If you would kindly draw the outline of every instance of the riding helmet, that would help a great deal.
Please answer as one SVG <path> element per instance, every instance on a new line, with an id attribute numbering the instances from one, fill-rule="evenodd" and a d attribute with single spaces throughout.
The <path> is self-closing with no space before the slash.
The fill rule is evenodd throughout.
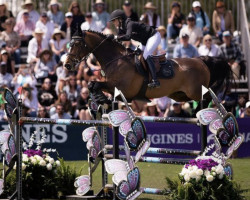
<path id="1" fill-rule="evenodd" d="M 119 9 L 117 9 L 113 11 L 110 16 L 110 21 L 112 21 L 118 18 L 122 18 L 120 19 L 124 20 L 126 19 L 126 16 L 123 10 Z"/>

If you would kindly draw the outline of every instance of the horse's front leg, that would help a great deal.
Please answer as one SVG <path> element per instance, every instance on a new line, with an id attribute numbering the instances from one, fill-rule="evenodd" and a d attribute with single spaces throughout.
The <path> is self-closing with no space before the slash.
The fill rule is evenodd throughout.
<path id="1" fill-rule="evenodd" d="M 88 87 L 90 92 L 91 92 L 94 99 L 93 100 L 98 104 L 104 105 L 105 104 L 111 105 L 112 101 L 107 98 L 102 91 L 102 90 L 107 89 L 108 89 L 107 83 L 105 82 L 101 82 L 93 81 L 89 83 Z"/>

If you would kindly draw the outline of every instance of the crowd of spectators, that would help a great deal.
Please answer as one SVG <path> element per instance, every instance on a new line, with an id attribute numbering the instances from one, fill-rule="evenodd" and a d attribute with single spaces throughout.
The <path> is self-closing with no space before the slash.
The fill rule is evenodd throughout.
<path id="1" fill-rule="evenodd" d="M 83 61 L 76 72 L 70 72 L 63 68 L 63 64 L 70 39 L 78 27 L 82 30 L 92 30 L 109 34 L 115 34 L 109 22 L 109 14 L 106 10 L 106 4 L 101 0 L 96 0 L 94 4 L 94 11 L 85 13 L 81 9 L 80 4 L 76 1 L 71 2 L 66 13 L 61 10 L 62 6 L 58 0 L 50 0 L 47 10 L 38 13 L 34 8 L 34 2 L 30 0 L 25 0 L 20 11 L 15 18 L 4 1 L 0 0 L 0 87 L 9 87 L 17 97 L 23 97 L 24 115 L 29 116 L 60 118 L 90 119 L 88 107 L 89 92 L 87 86 L 89 81 L 101 79 L 100 66 L 94 55 L 90 55 L 87 61 Z M 233 36 L 234 28 L 234 20 L 231 12 L 221 0 L 217 2 L 211 20 L 208 16 L 204 8 L 199 1 L 194 1 L 189 13 L 182 13 L 181 4 L 177 1 L 172 3 L 167 23 L 161 24 L 161 16 L 157 14 L 157 7 L 151 2 L 147 2 L 144 7 L 145 11 L 140 17 L 133 9 L 131 2 L 126 0 L 121 6 L 128 18 L 148 24 L 157 28 L 161 35 L 161 41 L 156 54 L 165 54 L 168 59 L 168 45 L 174 45 L 173 58 L 189 58 L 201 56 L 221 56 L 227 59 L 237 79 L 244 74 L 245 67 L 242 53 L 239 45 Z M 190 103 L 175 102 L 167 97 L 153 99 L 151 103 L 146 103 L 134 100 L 131 105 L 134 111 L 139 115 L 171 116 L 176 117 L 190 117 L 195 106 Z M 228 93 L 222 101 L 226 108 L 238 117 L 250 117 L 250 103 L 245 95 L 238 96 Z M 27 59 L 23 62 L 21 56 L 21 47 L 27 47 Z M 134 41 L 124 42 L 125 46 L 134 49 L 138 44 Z M 6 120 L 1 109 L 0 120 Z M 24 88 L 22 94 L 17 94 L 20 87 Z M 4 102 L 0 94 L 0 103 Z M 122 109 L 126 107 L 121 105 Z"/>

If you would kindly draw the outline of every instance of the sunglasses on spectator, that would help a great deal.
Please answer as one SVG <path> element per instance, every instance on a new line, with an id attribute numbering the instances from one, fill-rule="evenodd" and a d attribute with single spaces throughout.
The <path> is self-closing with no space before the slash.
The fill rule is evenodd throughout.
<path id="1" fill-rule="evenodd" d="M 51 84 L 51 82 L 43 82 L 46 84 Z"/>
<path id="2" fill-rule="evenodd" d="M 205 42 L 210 41 L 211 43 L 212 39 L 206 39 Z"/>
<path id="3" fill-rule="evenodd" d="M 74 9 L 75 8 L 79 8 L 79 6 L 73 6 L 72 8 Z"/>

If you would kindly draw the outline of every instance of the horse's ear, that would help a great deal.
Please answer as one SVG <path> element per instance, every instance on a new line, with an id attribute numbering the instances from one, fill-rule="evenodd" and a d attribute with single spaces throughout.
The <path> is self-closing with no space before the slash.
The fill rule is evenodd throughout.
<path id="1" fill-rule="evenodd" d="M 78 22 L 76 25 L 77 29 L 74 34 L 73 37 L 81 37 L 82 38 L 83 37 L 83 33 L 79 25 L 78 26 Z"/>

